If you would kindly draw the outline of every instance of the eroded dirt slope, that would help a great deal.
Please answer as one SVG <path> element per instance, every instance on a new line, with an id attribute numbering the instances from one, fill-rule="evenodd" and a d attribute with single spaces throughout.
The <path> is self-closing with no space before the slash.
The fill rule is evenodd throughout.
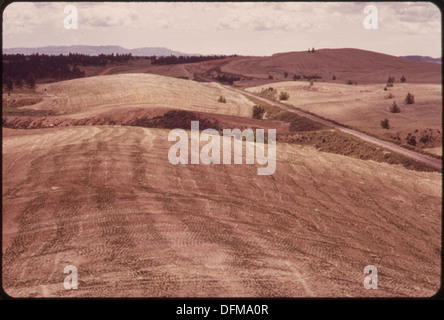
<path id="1" fill-rule="evenodd" d="M 440 287 L 441 193 L 441 174 L 417 172 L 388 165 L 320 152 L 314 148 L 278 143 L 276 174 L 269 176 L 257 176 L 255 165 L 170 165 L 167 156 L 169 147 L 174 143 L 167 141 L 168 130 L 115 126 L 90 126 L 29 130 L 8 130 L 3 142 L 3 287 L 11 296 L 71 296 L 218 297 L 385 296 L 431 296 Z M 79 271 L 79 290 L 66 291 L 63 286 L 64 266 L 74 264 Z M 379 290 L 364 290 L 365 265 L 375 265 L 379 272 Z"/>
<path id="2" fill-rule="evenodd" d="M 203 83 L 151 74 L 121 74 L 77 79 L 38 86 L 37 91 L 44 94 L 44 101 L 28 108 L 38 110 L 50 111 L 76 118 L 90 117 L 103 112 L 129 108 L 172 108 L 193 111 L 197 111 L 238 116 L 251 117 L 251 109 L 253 105 L 249 100 L 242 95 L 234 92 L 216 83 Z M 226 103 L 222 104 L 217 100 L 221 95 L 226 99 Z"/>

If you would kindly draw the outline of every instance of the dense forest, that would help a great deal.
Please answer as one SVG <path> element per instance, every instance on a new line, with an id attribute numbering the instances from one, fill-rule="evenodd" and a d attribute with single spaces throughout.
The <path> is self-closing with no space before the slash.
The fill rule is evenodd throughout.
<path id="1" fill-rule="evenodd" d="M 235 57 L 238 55 L 232 55 L 228 56 L 222 55 L 211 55 L 207 56 L 178 56 L 180 57 L 174 56 L 167 56 L 157 57 L 155 56 L 151 57 L 151 63 L 154 65 L 166 65 L 175 64 L 192 63 L 205 61 L 210 60 L 223 59 L 229 57 Z"/>
<path id="2" fill-rule="evenodd" d="M 2 85 L 6 87 L 8 94 L 15 88 L 21 88 L 26 85 L 29 88 L 35 88 L 36 80 L 53 81 L 67 80 L 84 77 L 85 73 L 80 67 L 93 66 L 105 66 L 109 64 L 118 64 L 127 62 L 134 59 L 150 59 L 153 65 L 164 65 L 199 62 L 209 60 L 222 59 L 228 57 L 233 57 L 237 55 L 226 56 L 222 55 L 202 56 L 164 56 L 134 57 L 130 54 L 113 54 L 109 55 L 101 54 L 96 56 L 92 56 L 84 54 L 74 54 L 70 53 L 69 55 L 54 55 L 34 54 L 30 55 L 16 54 L 2 54 Z M 232 83 L 233 79 L 228 79 L 224 76 L 217 81 Z"/>
<path id="3" fill-rule="evenodd" d="M 97 56 L 91 56 L 83 54 L 55 55 L 45 55 L 35 54 L 27 56 L 21 54 L 7 55 L 3 54 L 2 59 L 2 82 L 10 92 L 14 87 L 20 88 L 26 85 L 31 88 L 34 88 L 36 79 L 43 79 L 45 78 L 59 80 L 66 80 L 84 77 L 85 73 L 78 67 L 85 66 L 104 66 L 110 63 L 120 63 L 128 61 L 132 58 L 131 54 L 113 55 L 106 55 L 102 54 Z"/>

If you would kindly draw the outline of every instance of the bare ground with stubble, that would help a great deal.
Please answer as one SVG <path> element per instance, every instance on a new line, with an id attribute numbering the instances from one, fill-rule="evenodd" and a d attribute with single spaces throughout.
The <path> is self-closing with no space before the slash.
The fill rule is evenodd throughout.
<path id="1" fill-rule="evenodd" d="M 311 147 L 279 143 L 277 147 L 277 169 L 273 176 L 257 176 L 256 165 L 173 165 L 168 162 L 168 149 L 173 143 L 167 140 L 168 130 L 115 126 L 84 126 L 78 127 L 26 130 L 8 129 L 3 139 L 3 287 L 10 296 L 79 297 L 238 297 L 431 296 L 440 288 L 441 244 L 441 173 L 417 172 L 394 166 L 321 152 Z M 79 289 L 67 291 L 63 288 L 64 267 L 71 264 L 79 269 Z M 363 286 L 365 265 L 376 265 L 379 273 L 378 290 L 366 290 Z"/>

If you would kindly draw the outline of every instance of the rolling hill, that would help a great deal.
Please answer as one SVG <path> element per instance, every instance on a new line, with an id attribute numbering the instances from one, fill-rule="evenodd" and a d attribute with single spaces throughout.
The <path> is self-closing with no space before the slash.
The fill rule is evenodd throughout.
<path id="1" fill-rule="evenodd" d="M 315 76 L 321 76 L 323 81 L 331 81 L 334 74 L 337 82 L 343 82 L 351 80 L 361 83 L 385 83 L 390 75 L 395 77 L 398 83 L 401 76 L 405 75 L 410 83 L 441 83 L 441 65 L 433 63 L 412 60 L 374 52 L 357 49 L 318 49 L 315 53 L 301 52 L 292 52 L 275 54 L 269 57 L 242 57 L 221 66 L 222 71 L 258 79 L 266 79 L 271 75 L 276 80 L 285 80 L 284 73 L 288 72 L 288 81 L 295 75 L 310 77 Z"/>
<path id="2" fill-rule="evenodd" d="M 24 107 L 11 107 L 3 113 L 2 182 L 3 231 L 2 236 L 2 282 L 5 292 L 15 297 L 374 297 L 429 297 L 440 288 L 441 271 L 442 173 L 414 171 L 403 167 L 402 162 L 382 163 L 328 152 L 327 146 L 391 158 L 390 153 L 337 134 L 334 129 L 316 125 L 267 106 L 265 119 L 251 119 L 253 102 L 240 93 L 217 83 L 205 83 L 152 74 L 134 73 L 127 69 L 124 74 L 106 75 L 37 85 L 32 97 L 36 104 Z M 375 101 L 383 110 L 375 109 L 377 119 L 386 112 L 383 86 L 389 74 L 398 77 L 404 72 L 409 82 L 391 89 L 399 98 L 405 89 L 422 88 L 417 105 L 436 115 L 439 98 L 440 65 L 394 57 L 356 49 L 326 49 L 311 53 L 285 53 L 267 57 L 237 57 L 193 64 L 155 67 L 158 73 L 176 76 L 179 71 L 203 81 L 221 73 L 242 75 L 244 84 L 256 83 L 250 91 L 269 91 L 269 85 L 257 88 L 257 83 L 266 82 L 270 73 L 277 83 L 284 72 L 307 75 L 318 74 L 330 82 L 332 72 L 338 77 L 335 83 L 315 83 L 311 89 L 307 81 L 278 82 L 272 92 L 291 90 L 290 102 L 310 110 L 334 98 L 337 106 L 353 105 L 347 113 L 365 110 L 364 96 Z M 276 173 L 268 176 L 257 176 L 257 164 L 244 164 L 228 165 L 172 165 L 168 160 L 168 150 L 174 142 L 168 140 L 169 130 L 194 118 L 201 116 L 208 126 L 227 123 L 239 128 L 279 127 L 280 132 L 293 130 L 287 138 L 315 141 L 310 144 L 277 140 Z M 79 290 L 64 290 L 65 265 L 75 265 L 79 272 Z M 366 265 L 376 265 L 379 272 L 378 290 L 366 290 L 363 285 Z M 417 113 L 402 106 L 407 125 Z M 344 115 L 334 106 L 324 112 L 333 118 Z M 13 92 L 7 99 L 24 99 L 28 93 Z M 344 84 L 350 75 L 360 83 L 354 87 Z M 171 123 L 162 122 L 170 112 L 175 112 Z M 150 126 L 134 124 L 134 120 L 151 121 Z M 428 113 L 423 121 L 437 125 Z M 149 72 L 154 66 L 147 65 L 142 72 Z M 226 103 L 217 102 L 224 95 Z"/>
<path id="3" fill-rule="evenodd" d="M 276 173 L 270 176 L 256 176 L 257 165 L 230 165 L 171 165 L 168 160 L 168 130 L 115 126 L 82 126 L 28 130 L 12 130 L 3 140 L 3 289 L 14 297 L 311 297 L 356 296 L 360 297 L 431 296 L 440 288 L 441 226 L 441 173 L 411 171 L 404 168 L 322 152 L 315 148 L 283 143 L 278 143 Z M 79 273 L 79 290 L 65 290 L 63 285 L 65 265 L 76 265 Z M 378 290 L 365 290 L 363 268 L 368 265 L 376 265 L 380 274 Z"/>

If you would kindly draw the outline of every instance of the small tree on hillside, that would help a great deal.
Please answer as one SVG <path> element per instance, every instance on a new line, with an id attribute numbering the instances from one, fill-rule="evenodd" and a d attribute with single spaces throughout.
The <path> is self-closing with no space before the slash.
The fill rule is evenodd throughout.
<path id="1" fill-rule="evenodd" d="M 218 102 L 222 103 L 226 103 L 226 99 L 222 96 L 220 96 L 218 100 Z"/>
<path id="2" fill-rule="evenodd" d="M 414 102 L 414 95 L 410 93 L 409 92 L 406 96 L 405 100 L 403 101 L 407 104 L 413 104 Z"/>
<path id="3" fill-rule="evenodd" d="M 385 119 L 380 122 L 381 127 L 384 129 L 388 129 L 390 128 L 389 121 L 386 117 Z"/>
<path id="4" fill-rule="evenodd" d="M 7 78 L 5 83 L 6 85 L 6 87 L 8 95 L 9 96 L 13 89 L 13 80 L 11 78 Z"/>
<path id="5" fill-rule="evenodd" d="M 400 113 L 401 111 L 401 110 L 397 105 L 395 101 L 393 101 L 393 103 L 391 107 L 390 108 L 390 112 L 393 113 Z"/>
<path id="6" fill-rule="evenodd" d="M 401 83 L 402 83 L 406 82 L 406 78 L 403 74 L 402 77 L 400 79 Z"/>
<path id="7" fill-rule="evenodd" d="M 280 91 L 279 100 L 288 100 L 290 96 L 287 92 L 282 91 L 281 93 Z"/>
<path id="8" fill-rule="evenodd" d="M 262 119 L 263 115 L 265 112 L 265 111 L 264 107 L 256 105 L 254 105 L 253 108 L 253 118 L 256 119 Z"/>
<path id="9" fill-rule="evenodd" d="M 388 83 L 394 83 L 395 81 L 395 77 L 389 76 L 387 82 Z"/>

